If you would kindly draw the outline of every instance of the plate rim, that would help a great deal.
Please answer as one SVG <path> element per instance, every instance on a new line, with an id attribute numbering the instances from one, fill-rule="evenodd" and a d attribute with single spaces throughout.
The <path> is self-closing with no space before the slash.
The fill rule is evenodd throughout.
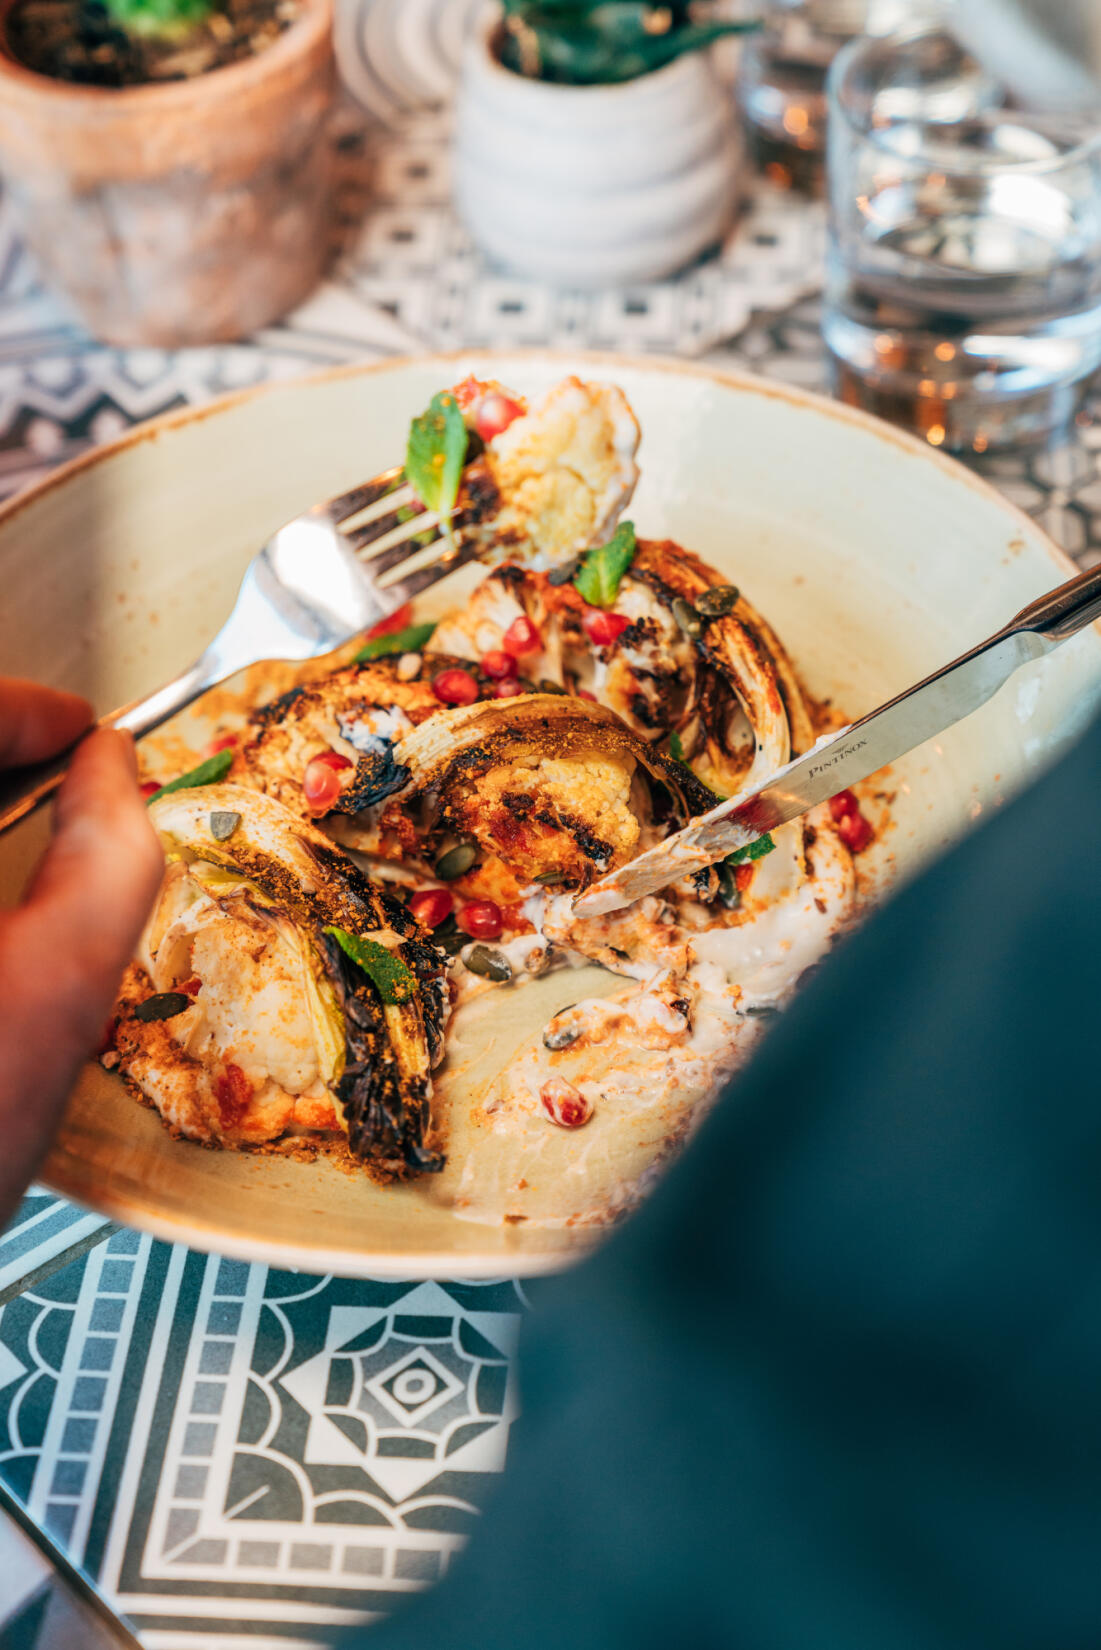
<path id="1" fill-rule="evenodd" d="M 1043 549 L 1059 574 L 1066 578 L 1079 570 L 1069 555 L 1058 546 L 1044 528 L 990 482 L 956 458 L 864 411 L 819 393 L 728 366 L 691 361 L 665 354 L 517 347 L 418 352 L 326 367 L 307 373 L 232 390 L 203 403 L 176 408 L 142 422 L 62 464 L 0 504 L 0 538 L 21 513 L 82 474 L 176 430 L 220 416 L 263 397 L 287 395 L 335 382 L 439 365 L 528 361 L 537 364 L 568 363 L 583 370 L 659 373 L 700 380 L 785 403 L 856 428 L 962 482 L 994 506 L 1007 523 Z M 544 1275 L 566 1270 L 587 1256 L 609 1229 L 573 1227 L 573 1246 L 517 1255 L 456 1255 L 444 1250 L 402 1257 L 366 1250 L 353 1251 L 225 1232 L 164 1214 L 144 1203 L 136 1186 L 131 1197 L 106 1190 L 94 1203 L 87 1200 L 85 1185 L 75 1192 L 64 1162 L 72 1151 L 60 1151 L 55 1141 L 39 1169 L 38 1182 L 81 1207 L 171 1243 L 250 1262 L 343 1276 L 428 1279 L 457 1274 L 473 1280 Z M 1092 627 L 1101 641 L 1101 619 Z"/>

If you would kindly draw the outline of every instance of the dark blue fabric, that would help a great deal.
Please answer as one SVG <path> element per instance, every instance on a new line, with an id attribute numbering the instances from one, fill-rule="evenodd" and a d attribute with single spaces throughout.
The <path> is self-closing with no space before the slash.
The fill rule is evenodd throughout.
<path id="1" fill-rule="evenodd" d="M 1101 1627 L 1101 724 L 1067 761 L 894 900 L 843 948 L 774 1031 L 652 1200 L 592 1261 L 548 1288 L 521 1347 L 524 1405 L 505 1478 L 471 1544 L 442 1586 L 366 1637 L 373 1650 L 703 1650 L 725 1645 L 765 1650 L 1097 1650 Z"/>

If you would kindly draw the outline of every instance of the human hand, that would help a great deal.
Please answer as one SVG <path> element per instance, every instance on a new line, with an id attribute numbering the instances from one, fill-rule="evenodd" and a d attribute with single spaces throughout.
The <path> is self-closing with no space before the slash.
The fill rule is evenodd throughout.
<path id="1" fill-rule="evenodd" d="M 133 952 L 163 872 L 163 856 L 137 788 L 135 755 L 130 735 L 104 729 L 89 734 L 78 747 L 56 800 L 53 838 L 18 908 L 0 912 L 0 1218 L 6 1218 L 44 1155 L 82 1062 L 100 1045 L 122 971 Z M 91 725 L 92 709 L 84 699 L 27 682 L 0 678 L 0 768 L 41 761 L 66 747 Z"/>

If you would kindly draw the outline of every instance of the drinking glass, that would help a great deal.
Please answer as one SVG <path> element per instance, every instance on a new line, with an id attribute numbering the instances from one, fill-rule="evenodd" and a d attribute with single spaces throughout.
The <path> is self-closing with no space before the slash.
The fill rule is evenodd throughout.
<path id="1" fill-rule="evenodd" d="M 831 68 L 828 166 L 830 239 L 823 331 L 838 396 L 915 430 L 936 447 L 978 453 L 1048 438 L 1071 421 L 1088 377 L 1101 365 L 1101 130 L 1077 117 L 1028 113 L 1006 107 L 1000 89 L 947 33 L 935 30 L 848 44 Z"/>
<path id="2" fill-rule="evenodd" d="M 761 30 L 747 36 L 741 44 L 737 80 L 737 94 L 754 160 L 759 169 L 772 183 L 818 194 L 824 185 L 827 117 L 826 77 L 830 64 L 844 44 L 858 34 L 882 34 L 939 18 L 945 0 L 773 0 L 764 7 Z"/>

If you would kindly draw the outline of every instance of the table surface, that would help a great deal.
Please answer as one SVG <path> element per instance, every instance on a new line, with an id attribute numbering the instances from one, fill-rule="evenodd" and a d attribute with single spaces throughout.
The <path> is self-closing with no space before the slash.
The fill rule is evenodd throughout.
<path id="1" fill-rule="evenodd" d="M 54 1550 L 48 1560 L 0 1513 L 0 1643 L 29 1647 L 134 1642 L 113 1616 L 124 1616 L 148 1650 L 285 1649 L 319 1644 L 335 1625 L 377 1617 L 443 1573 L 503 1463 L 515 1404 L 513 1347 L 530 1298 L 517 1282 L 355 1282 L 227 1261 L 156 1242 L 34 1188 L 0 1241 L 0 1495 Z M 679 354 L 756 370 L 811 389 L 825 386 L 817 313 L 824 229 L 822 207 L 763 189 L 753 193 L 727 246 L 672 281 L 591 296 L 516 280 L 485 266 L 448 208 L 448 93 L 471 0 L 347 0 L 337 18 L 342 71 L 359 104 L 342 111 L 333 136 L 340 162 L 336 263 L 327 284 L 289 320 L 239 344 L 179 352 L 106 349 L 87 337 L 43 287 L 0 199 L 0 495 L 32 483 L 58 463 L 150 416 L 227 391 L 336 363 L 465 346 L 551 345 Z M 1101 560 L 1101 427 L 1094 402 L 1065 446 L 984 463 L 982 469 L 1085 567 Z M 353 1379 L 373 1426 L 367 1430 L 349 1402 Z"/>

